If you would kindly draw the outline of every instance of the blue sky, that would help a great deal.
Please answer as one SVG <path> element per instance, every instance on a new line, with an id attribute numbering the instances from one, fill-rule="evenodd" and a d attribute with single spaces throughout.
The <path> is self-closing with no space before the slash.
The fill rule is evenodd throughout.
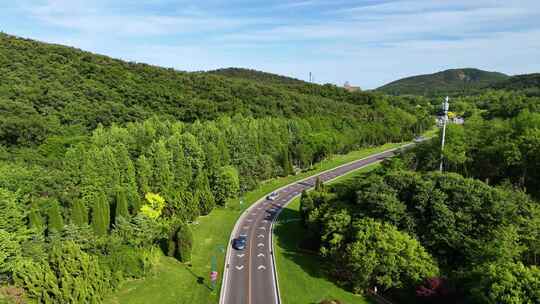
<path id="1" fill-rule="evenodd" d="M 18 0 L 0 2 L 0 30 L 7 33 L 39 40 L 64 44 L 126 60 L 142 62 L 189 71 L 204 70 L 233 66 L 251 68 L 306 79 L 311 70 L 316 82 L 341 84 L 347 81 L 365 88 L 373 88 L 401 77 L 459 67 L 473 67 L 512 74 L 540 72 L 540 0 L 453 0 L 437 1 L 405 0 L 401 1 L 373 0 L 299 0 L 295 1 L 273 0 L 258 1 L 254 0 L 110 0 Z"/>

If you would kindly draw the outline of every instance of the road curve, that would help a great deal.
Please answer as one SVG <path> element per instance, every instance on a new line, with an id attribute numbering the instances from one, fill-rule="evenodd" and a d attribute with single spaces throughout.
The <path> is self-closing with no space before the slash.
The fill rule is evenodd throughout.
<path id="1" fill-rule="evenodd" d="M 279 214 L 284 207 L 304 190 L 314 187 L 315 182 L 317 177 L 326 182 L 371 164 L 393 156 L 396 150 L 411 145 L 411 144 L 389 150 L 366 157 L 320 173 L 285 186 L 277 190 L 278 196 L 274 201 L 267 200 L 265 196 L 245 210 L 236 223 L 231 234 L 226 256 L 223 280 L 220 297 L 220 304 L 280 304 L 279 286 L 273 252 L 272 235 L 273 224 Z M 241 251 L 236 250 L 231 247 L 232 240 L 241 234 L 247 234 L 247 245 L 245 250 Z"/>

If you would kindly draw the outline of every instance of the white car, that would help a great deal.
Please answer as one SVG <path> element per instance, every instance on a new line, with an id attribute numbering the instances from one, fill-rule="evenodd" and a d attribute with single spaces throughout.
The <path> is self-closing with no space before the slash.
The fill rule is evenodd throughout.
<path id="1" fill-rule="evenodd" d="M 271 201 L 273 201 L 278 197 L 278 193 L 277 192 L 273 192 L 267 196 L 267 199 Z"/>

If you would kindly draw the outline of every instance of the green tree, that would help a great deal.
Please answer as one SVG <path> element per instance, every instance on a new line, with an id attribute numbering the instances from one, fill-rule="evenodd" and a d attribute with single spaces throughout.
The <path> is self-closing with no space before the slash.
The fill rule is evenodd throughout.
<path id="1" fill-rule="evenodd" d="M 195 199 L 199 204 L 199 210 L 201 215 L 206 215 L 211 212 L 215 205 L 215 201 L 213 193 L 211 191 L 209 181 L 205 171 L 201 170 L 197 175 L 195 179 L 195 193 L 194 195 Z"/>
<path id="2" fill-rule="evenodd" d="M 394 287 L 410 286 L 418 283 L 426 278 L 436 276 L 439 270 L 434 260 L 420 244 L 417 240 L 399 231 L 392 225 L 366 218 L 356 221 L 353 225 L 353 241 L 346 246 L 344 253 L 344 263 L 345 271 L 352 284 L 353 288 L 356 292 L 361 292 L 369 287 L 376 286 L 384 290 Z"/>
<path id="3" fill-rule="evenodd" d="M 152 191 L 150 186 L 152 179 L 153 170 L 150 161 L 142 154 L 137 160 L 137 171 L 138 183 L 140 192 L 144 195 L 144 194 Z"/>
<path id="4" fill-rule="evenodd" d="M 25 221 L 25 214 L 21 204 L 19 202 L 18 196 L 14 193 L 5 189 L 0 188 L 0 229 L 10 232 L 14 232 L 21 228 L 26 226 Z"/>
<path id="5" fill-rule="evenodd" d="M 282 151 L 281 162 L 282 162 L 283 174 L 285 176 L 289 175 L 293 173 L 294 173 L 292 162 L 290 159 L 290 154 L 289 150 L 287 146 L 285 146 Z"/>
<path id="6" fill-rule="evenodd" d="M 110 206 L 106 196 L 103 192 L 97 191 L 91 194 L 92 202 L 92 213 L 91 224 L 94 231 L 97 235 L 103 236 L 107 234 L 110 224 Z"/>
<path id="7" fill-rule="evenodd" d="M 51 200 L 49 206 L 47 210 L 47 225 L 49 233 L 53 232 L 59 232 L 63 229 L 64 223 L 63 219 L 60 205 L 57 200 Z"/>
<path id="8" fill-rule="evenodd" d="M 306 226 L 308 218 L 309 212 L 314 209 L 314 205 L 313 200 L 310 195 L 306 190 L 303 190 L 301 195 L 300 202 L 300 208 L 299 208 L 301 220 L 303 225 Z"/>
<path id="9" fill-rule="evenodd" d="M 320 192 L 324 192 L 324 184 L 320 178 L 319 176 L 316 177 L 315 186 L 315 191 Z"/>
<path id="10" fill-rule="evenodd" d="M 178 243 L 177 244 L 177 258 L 182 262 L 187 263 L 191 261 L 192 248 L 193 244 L 193 237 L 191 229 L 187 224 L 183 223 L 178 230 L 176 238 Z"/>
<path id="11" fill-rule="evenodd" d="M 86 225 L 88 225 L 89 221 L 88 220 L 88 209 L 85 203 L 85 199 L 76 199 L 73 204 L 71 212 L 71 219 L 72 223 L 80 227 Z"/>
<path id="12" fill-rule="evenodd" d="M 474 284 L 471 290 L 473 296 L 479 303 L 500 304 L 540 303 L 540 269 L 536 266 L 525 266 L 520 262 L 514 263 L 510 262 L 502 263 L 485 264 L 477 267 L 473 280 Z"/>
<path id="13" fill-rule="evenodd" d="M 127 198 L 126 191 L 124 188 L 119 186 L 116 190 L 115 211 L 115 218 L 122 217 L 126 219 L 129 217 L 128 204 Z"/>
<path id="14" fill-rule="evenodd" d="M 236 196 L 239 190 L 239 184 L 238 171 L 234 167 L 230 166 L 225 166 L 220 169 L 216 177 L 214 188 L 214 195 L 217 203 L 222 204 L 220 205 L 225 206 L 227 200 L 232 198 Z"/>

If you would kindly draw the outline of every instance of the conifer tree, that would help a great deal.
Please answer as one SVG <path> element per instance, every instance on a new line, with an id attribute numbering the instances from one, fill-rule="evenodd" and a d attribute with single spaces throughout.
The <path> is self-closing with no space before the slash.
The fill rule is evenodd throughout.
<path id="1" fill-rule="evenodd" d="M 125 189 L 119 186 L 116 190 L 115 209 L 115 219 L 119 217 L 124 217 L 122 218 L 126 219 L 129 217 L 128 204 L 127 197 Z"/>
<path id="2" fill-rule="evenodd" d="M 301 195 L 300 202 L 300 209 L 299 207 L 300 215 L 301 219 L 304 226 L 306 225 L 308 216 L 310 211 L 314 208 L 314 205 L 313 200 L 310 195 L 306 190 L 303 190 Z"/>
<path id="3" fill-rule="evenodd" d="M 88 208 L 87 208 L 84 200 L 80 199 L 76 199 L 74 202 L 72 209 L 71 216 L 72 223 L 80 227 L 86 225 L 88 225 Z"/>
<path id="4" fill-rule="evenodd" d="M 291 174 L 294 172 L 291 160 L 290 161 L 290 157 L 288 147 L 284 147 L 282 151 L 282 159 L 283 175 L 286 176 Z"/>
<path id="5" fill-rule="evenodd" d="M 315 191 L 320 192 L 324 192 L 324 184 L 318 175 L 315 182 Z"/>
<path id="6" fill-rule="evenodd" d="M 153 173 L 152 183 L 151 188 L 156 190 L 156 192 L 161 194 L 165 196 L 167 200 L 170 200 L 170 191 L 172 190 L 173 176 L 170 168 L 171 158 L 172 158 L 171 154 L 167 149 L 163 140 L 157 141 L 159 142 L 154 142 L 151 147 L 152 155 Z"/>
<path id="7" fill-rule="evenodd" d="M 137 163 L 137 173 L 138 179 L 139 189 L 143 195 L 152 191 L 150 187 L 150 183 L 152 178 L 152 168 L 151 164 L 148 160 L 144 155 L 142 155 L 138 158 Z"/>
<path id="8" fill-rule="evenodd" d="M 193 237 L 191 229 L 186 223 L 183 223 L 177 233 L 177 259 L 182 262 L 186 263 L 191 261 L 191 257 L 193 242 Z"/>
<path id="9" fill-rule="evenodd" d="M 49 233 L 50 232 L 60 232 L 62 229 L 64 225 L 60 206 L 57 200 L 51 200 L 50 205 L 47 211 L 47 215 L 48 221 L 47 225 Z"/>
<path id="10" fill-rule="evenodd" d="M 45 226 L 44 220 L 41 214 L 41 211 L 37 203 L 35 202 L 36 201 L 32 202 L 28 216 L 29 224 L 29 228 L 42 232 L 44 230 Z"/>
<path id="11" fill-rule="evenodd" d="M 10 191 L 0 188 L 0 229 L 5 230 L 9 232 L 14 232 L 23 227 L 26 227 L 24 223 L 24 211 L 22 208 L 22 204 L 18 203 L 18 198 L 16 194 Z"/>
<path id="12" fill-rule="evenodd" d="M 93 195 L 92 219 L 91 221 L 92 227 L 94 231 L 97 235 L 105 235 L 108 231 L 110 223 L 110 208 L 109 203 L 105 194 L 100 191 L 96 191 Z"/>
<path id="13" fill-rule="evenodd" d="M 209 214 L 215 205 L 215 200 L 213 194 L 210 189 L 208 178 L 205 171 L 201 170 L 197 176 L 195 180 L 195 200 L 198 202 L 200 214 L 205 215 Z"/>

